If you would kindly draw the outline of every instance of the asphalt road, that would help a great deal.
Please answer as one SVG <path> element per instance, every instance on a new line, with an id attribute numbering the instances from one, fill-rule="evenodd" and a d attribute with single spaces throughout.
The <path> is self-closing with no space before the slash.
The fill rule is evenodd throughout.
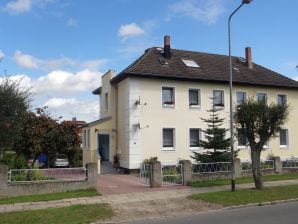
<path id="1" fill-rule="evenodd" d="M 298 202 L 288 202 L 290 203 L 285 203 L 273 205 L 251 207 L 236 209 L 217 211 L 180 217 L 157 220 L 142 221 L 136 222 L 131 222 L 134 224 L 152 224 L 150 223 L 159 224 L 218 224 L 293 224 L 298 223 Z"/>

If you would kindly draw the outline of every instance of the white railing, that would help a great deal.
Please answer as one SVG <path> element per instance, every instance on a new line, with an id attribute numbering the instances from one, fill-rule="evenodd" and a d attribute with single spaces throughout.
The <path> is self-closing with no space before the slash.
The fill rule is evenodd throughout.
<path id="1" fill-rule="evenodd" d="M 214 162 L 212 163 L 204 163 L 192 164 L 192 172 L 193 174 L 204 173 L 212 173 L 221 172 L 223 173 L 232 171 L 231 170 L 231 163 L 229 162 Z"/>
<path id="2" fill-rule="evenodd" d="M 176 165 L 161 165 L 162 183 L 163 186 L 170 185 L 182 185 L 183 183 L 183 178 L 182 171 L 183 167 L 182 164 L 178 164 Z"/>
<path id="3" fill-rule="evenodd" d="M 151 169 L 150 171 L 151 166 L 150 163 L 141 163 L 140 166 L 140 180 L 143 184 L 148 185 L 150 185 L 150 175 Z"/>
<path id="4" fill-rule="evenodd" d="M 273 170 L 275 168 L 275 164 L 273 160 L 264 160 L 266 161 L 261 161 L 261 170 Z M 252 170 L 252 163 L 250 162 L 242 162 L 241 165 L 242 172 L 251 172 Z"/>
<path id="5" fill-rule="evenodd" d="M 8 174 L 8 181 L 13 183 L 30 182 L 45 182 L 66 181 L 82 181 L 87 179 L 87 170 L 84 168 L 54 168 L 52 169 L 14 169 L 9 171 Z"/>
<path id="6" fill-rule="evenodd" d="M 282 168 L 284 168 L 293 169 L 298 168 L 298 158 L 292 158 L 285 161 L 282 161 Z"/>

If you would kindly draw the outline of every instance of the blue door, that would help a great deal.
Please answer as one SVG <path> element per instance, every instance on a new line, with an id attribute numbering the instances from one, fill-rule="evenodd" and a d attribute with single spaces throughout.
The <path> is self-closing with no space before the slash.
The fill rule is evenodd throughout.
<path id="1" fill-rule="evenodd" d="M 109 161 L 109 135 L 107 134 L 99 134 L 98 137 L 98 152 L 101 157 L 103 161 Z"/>

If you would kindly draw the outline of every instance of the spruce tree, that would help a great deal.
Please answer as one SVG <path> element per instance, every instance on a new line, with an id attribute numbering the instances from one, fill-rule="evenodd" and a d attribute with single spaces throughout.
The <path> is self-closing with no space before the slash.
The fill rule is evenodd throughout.
<path id="1" fill-rule="evenodd" d="M 201 118 L 206 124 L 208 128 L 205 130 L 201 130 L 204 134 L 206 140 L 199 140 L 199 147 L 205 151 L 203 152 L 194 152 L 194 156 L 192 158 L 199 162 L 221 162 L 230 161 L 230 138 L 226 138 L 226 133 L 230 130 L 223 127 L 224 118 L 219 118 L 219 109 L 214 106 L 213 104 L 211 109 L 206 111 L 210 113 L 209 119 Z"/>

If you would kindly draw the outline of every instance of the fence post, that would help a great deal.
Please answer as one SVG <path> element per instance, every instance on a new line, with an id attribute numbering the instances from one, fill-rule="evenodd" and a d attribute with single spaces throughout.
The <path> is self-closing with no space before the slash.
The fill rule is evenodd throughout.
<path id="1" fill-rule="evenodd" d="M 86 163 L 87 175 L 87 180 L 90 186 L 92 187 L 96 187 L 97 181 L 97 164 L 95 163 L 88 163 L 87 165 Z"/>
<path id="2" fill-rule="evenodd" d="M 183 185 L 186 185 L 191 181 L 192 177 L 192 173 L 191 162 L 188 160 L 182 160 L 178 163 L 182 164 L 182 171 Z"/>
<path id="3" fill-rule="evenodd" d="M 0 165 L 0 196 L 4 196 L 5 195 L 1 195 L 5 193 L 5 191 L 6 190 L 3 190 L 7 188 L 8 176 L 8 166 L 4 165 Z"/>
<path id="4" fill-rule="evenodd" d="M 161 165 L 160 161 L 156 161 L 158 162 L 154 162 L 150 163 L 150 187 L 153 188 L 157 187 L 161 187 L 162 176 L 161 171 L 162 173 L 161 169 Z"/>
<path id="5" fill-rule="evenodd" d="M 241 177 L 242 174 L 241 161 L 239 158 L 235 158 L 234 160 L 234 164 L 235 176 L 236 178 Z"/>
<path id="6" fill-rule="evenodd" d="M 282 171 L 282 162 L 280 157 L 273 157 L 274 165 L 274 172 L 277 173 L 281 173 Z"/>

